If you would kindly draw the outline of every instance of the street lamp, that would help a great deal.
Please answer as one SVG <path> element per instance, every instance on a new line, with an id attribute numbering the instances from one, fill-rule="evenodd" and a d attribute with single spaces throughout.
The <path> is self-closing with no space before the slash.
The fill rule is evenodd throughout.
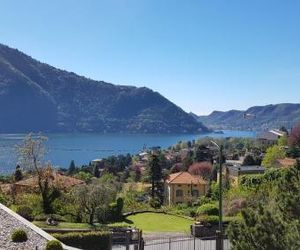
<path id="1" fill-rule="evenodd" d="M 215 141 L 211 140 L 211 143 L 215 145 L 218 148 L 219 152 L 219 227 L 217 233 L 217 245 L 216 249 L 219 250 L 223 250 L 223 229 L 222 210 L 222 167 L 223 149 L 223 145 L 218 145 Z"/>

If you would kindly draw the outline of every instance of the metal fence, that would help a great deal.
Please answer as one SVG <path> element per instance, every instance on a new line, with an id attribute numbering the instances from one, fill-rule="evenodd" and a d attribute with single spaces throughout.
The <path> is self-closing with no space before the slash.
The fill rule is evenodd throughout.
<path id="1" fill-rule="evenodd" d="M 143 246 L 141 247 L 138 245 L 115 245 L 113 246 L 113 250 L 216 250 L 216 239 L 214 238 L 209 238 L 203 239 L 192 237 L 185 237 L 183 238 L 173 238 L 163 239 L 148 241 L 144 242 Z M 226 250 L 230 250 L 230 244 L 228 240 L 224 238 L 223 243 L 223 249 Z"/>
<path id="2" fill-rule="evenodd" d="M 171 238 L 163 241 L 159 240 L 160 241 L 145 242 L 144 249 L 145 250 L 182 250 L 180 249 L 189 250 L 216 250 L 216 239 L 214 238 L 207 239 L 203 239 L 192 237 L 188 237 L 186 238 L 177 238 L 173 239 Z M 224 240 L 223 242 L 224 250 L 228 250 L 230 249 L 230 245 L 228 240 Z"/>

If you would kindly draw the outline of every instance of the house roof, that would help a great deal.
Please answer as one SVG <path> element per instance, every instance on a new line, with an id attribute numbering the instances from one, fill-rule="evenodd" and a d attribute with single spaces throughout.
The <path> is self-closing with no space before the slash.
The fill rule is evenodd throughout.
<path id="1" fill-rule="evenodd" d="M 271 130 L 270 131 L 270 132 L 277 135 L 281 137 L 282 136 L 286 135 L 286 132 L 282 131 L 281 131 L 278 129 L 273 129 Z"/>
<path id="2" fill-rule="evenodd" d="M 280 136 L 277 134 L 270 131 L 266 131 L 261 133 L 257 136 L 258 139 L 263 140 L 273 141 L 277 141 Z"/>
<path id="3" fill-rule="evenodd" d="M 90 162 L 102 162 L 104 160 L 102 159 L 95 159 Z"/>
<path id="4" fill-rule="evenodd" d="M 295 165 L 296 163 L 296 159 L 290 158 L 286 158 L 282 159 L 278 159 L 277 162 L 279 166 L 284 167 L 290 167 Z"/>
<path id="5" fill-rule="evenodd" d="M 233 166 L 228 166 L 227 169 L 229 170 L 229 174 L 232 175 L 236 176 L 246 174 L 261 174 L 265 172 L 265 168 L 262 166 L 254 165 L 256 166 L 247 166 L 235 165 Z"/>
<path id="6" fill-rule="evenodd" d="M 70 188 L 77 185 L 84 184 L 85 182 L 76 178 L 71 177 L 60 174 L 56 172 L 54 172 L 52 173 L 53 179 L 51 179 L 51 184 L 57 185 L 61 187 L 62 188 Z M 23 186 L 34 187 L 38 186 L 38 180 L 37 176 L 34 176 L 27 179 L 19 181 L 15 185 Z"/>
<path id="7" fill-rule="evenodd" d="M 176 184 L 207 184 L 207 182 L 206 181 L 202 179 L 198 176 L 193 175 L 188 172 L 184 171 L 186 172 L 181 171 L 183 172 L 180 172 L 169 175 L 169 177 L 167 181 L 167 183 Z"/>

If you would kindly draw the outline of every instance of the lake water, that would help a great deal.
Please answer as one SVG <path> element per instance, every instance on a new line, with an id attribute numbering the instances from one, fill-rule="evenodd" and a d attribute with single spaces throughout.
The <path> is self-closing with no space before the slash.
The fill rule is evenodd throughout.
<path id="1" fill-rule="evenodd" d="M 214 133 L 194 135 L 163 135 L 116 134 L 87 134 L 83 133 L 69 134 L 45 134 L 49 139 L 47 143 L 49 150 L 47 157 L 47 160 L 51 161 L 55 166 L 68 167 L 71 160 L 74 160 L 76 165 L 88 164 L 92 159 L 106 157 L 112 155 L 124 154 L 128 153 L 133 154 L 137 153 L 145 146 L 149 147 L 156 146 L 161 146 L 162 148 L 166 148 L 177 143 L 179 141 L 197 140 L 199 138 L 208 136 L 216 138 L 221 137 L 255 137 L 256 132 L 246 131 L 223 131 L 223 134 Z M 15 145 L 21 143 L 25 136 L 25 134 L 0 134 L 0 174 L 9 173 L 13 171 L 17 162 L 15 150 Z"/>

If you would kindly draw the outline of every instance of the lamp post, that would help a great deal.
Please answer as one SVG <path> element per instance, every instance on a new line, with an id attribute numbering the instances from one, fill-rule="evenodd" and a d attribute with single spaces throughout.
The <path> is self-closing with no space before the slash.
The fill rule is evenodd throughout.
<path id="1" fill-rule="evenodd" d="M 223 250 L 223 227 L 222 210 L 222 167 L 223 149 L 223 145 L 218 145 L 215 141 L 211 141 L 211 143 L 215 145 L 218 148 L 219 152 L 219 227 L 217 233 L 216 249 L 219 250 Z"/>

